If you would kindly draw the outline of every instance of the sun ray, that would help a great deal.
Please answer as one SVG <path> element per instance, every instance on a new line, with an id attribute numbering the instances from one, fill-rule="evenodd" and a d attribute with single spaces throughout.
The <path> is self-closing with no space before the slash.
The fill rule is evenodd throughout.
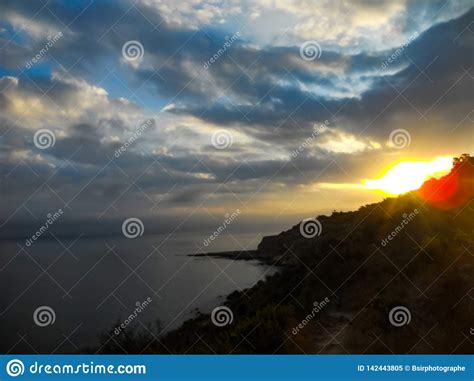
<path id="1" fill-rule="evenodd" d="M 377 179 L 368 179 L 364 181 L 364 188 L 378 190 L 389 195 L 396 195 L 418 189 L 424 182 L 430 178 L 437 178 L 448 173 L 452 167 L 452 156 L 442 156 L 430 161 L 402 161 L 387 170 L 383 176 Z"/>

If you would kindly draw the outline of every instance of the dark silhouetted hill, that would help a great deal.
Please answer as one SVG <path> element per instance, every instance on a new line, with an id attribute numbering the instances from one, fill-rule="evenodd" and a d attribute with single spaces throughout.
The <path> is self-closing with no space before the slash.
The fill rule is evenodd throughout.
<path id="1" fill-rule="evenodd" d="M 474 353 L 473 319 L 474 313 L 474 259 L 473 158 L 465 155 L 455 159 L 452 172 L 441 179 L 428 181 L 417 191 L 362 207 L 355 212 L 335 212 L 330 216 L 317 216 L 321 228 L 320 235 L 309 239 L 302 236 L 299 224 L 277 235 L 263 238 L 256 254 L 263 259 L 281 265 L 280 271 L 252 288 L 229 295 L 225 304 L 233 312 L 233 323 L 223 327 L 214 326 L 209 314 L 202 314 L 184 323 L 182 327 L 157 339 L 146 332 L 128 332 L 112 340 L 105 334 L 100 352 L 110 353 L 258 353 Z M 390 322 L 391 311 L 406 311 L 393 315 Z"/>

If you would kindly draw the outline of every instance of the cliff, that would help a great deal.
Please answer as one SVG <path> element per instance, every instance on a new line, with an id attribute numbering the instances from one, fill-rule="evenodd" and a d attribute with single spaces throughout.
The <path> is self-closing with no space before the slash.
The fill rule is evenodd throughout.
<path id="1" fill-rule="evenodd" d="M 264 238 L 258 247 L 257 254 L 282 265 L 279 272 L 250 289 L 230 294 L 225 304 L 232 314 L 232 323 L 217 327 L 210 315 L 202 314 L 184 323 L 182 327 L 161 337 L 157 340 L 144 333 L 129 338 L 129 352 L 163 353 L 447 353 L 474 353 L 471 331 L 474 308 L 474 256 L 473 159 L 464 155 L 455 160 L 452 173 L 438 180 L 430 180 L 417 191 L 362 207 L 356 212 L 340 212 L 304 221 L 277 235 Z M 105 353 L 123 352 L 124 344 L 116 345 L 110 340 L 101 350 Z"/>

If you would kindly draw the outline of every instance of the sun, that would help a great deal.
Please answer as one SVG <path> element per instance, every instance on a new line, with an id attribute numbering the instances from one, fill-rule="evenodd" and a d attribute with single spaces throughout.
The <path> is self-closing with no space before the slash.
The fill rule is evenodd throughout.
<path id="1" fill-rule="evenodd" d="M 420 188 L 424 181 L 433 177 L 437 178 L 446 174 L 452 169 L 452 156 L 442 156 L 430 161 L 401 161 L 387 170 L 383 176 L 378 179 L 370 180 L 365 180 L 364 185 L 366 189 L 373 189 L 381 191 L 386 194 L 391 195 L 397 195 Z"/>

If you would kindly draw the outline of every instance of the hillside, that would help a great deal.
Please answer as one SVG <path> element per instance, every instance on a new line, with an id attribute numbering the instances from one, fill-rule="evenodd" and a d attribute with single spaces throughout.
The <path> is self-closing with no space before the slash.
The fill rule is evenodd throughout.
<path id="1" fill-rule="evenodd" d="M 474 160 L 466 154 L 455 160 L 452 172 L 441 179 L 428 181 L 417 191 L 362 207 L 355 212 L 335 212 L 330 216 L 317 216 L 318 225 L 312 220 L 305 231 L 301 223 L 275 236 L 265 237 L 258 247 L 256 255 L 267 261 L 281 265 L 281 271 L 250 289 L 229 295 L 225 304 L 233 313 L 233 323 L 222 327 L 215 326 L 208 314 L 202 314 L 184 323 L 182 327 L 158 339 L 145 332 L 128 332 L 111 341 L 105 334 L 100 351 L 104 353 L 282 353 L 474 353 L 474 338 L 471 334 L 474 312 L 474 217 L 473 200 Z M 315 237 L 304 238 L 302 231 Z"/>

